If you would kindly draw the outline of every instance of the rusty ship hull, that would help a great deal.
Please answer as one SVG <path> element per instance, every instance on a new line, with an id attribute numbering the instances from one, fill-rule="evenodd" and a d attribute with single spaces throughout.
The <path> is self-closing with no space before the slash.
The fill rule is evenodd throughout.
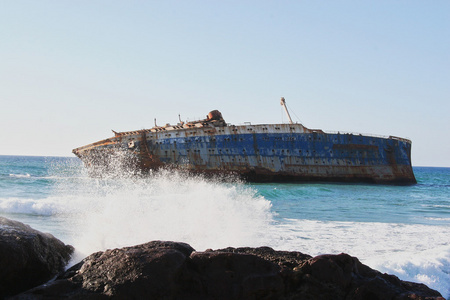
<path id="1" fill-rule="evenodd" d="M 218 117 L 211 116 L 201 121 L 134 131 L 116 133 L 113 137 L 75 149 L 72 152 L 81 159 L 89 169 L 101 174 L 119 166 L 144 171 L 171 168 L 210 175 L 235 174 L 251 182 L 312 182 L 317 181 L 340 182 L 363 182 L 385 184 L 412 184 L 416 183 L 411 164 L 411 140 L 392 136 L 386 137 L 346 133 L 327 133 L 321 130 L 308 129 L 301 124 L 288 124 L 232 125 L 226 124 L 219 113 Z"/>

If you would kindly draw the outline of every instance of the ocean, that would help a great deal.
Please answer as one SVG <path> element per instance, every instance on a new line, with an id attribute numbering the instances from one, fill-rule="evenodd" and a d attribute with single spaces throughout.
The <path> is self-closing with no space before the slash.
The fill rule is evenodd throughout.
<path id="1" fill-rule="evenodd" d="M 128 174 L 119 174 L 102 178 L 90 178 L 78 158 L 6 156 L 0 156 L 0 215 L 29 225 L 38 230 L 50 233 L 67 244 L 73 245 L 76 250 L 72 264 L 96 251 L 139 244 L 154 240 L 166 240 L 186 242 L 199 251 L 229 247 L 268 246 L 278 250 L 299 251 L 310 255 L 347 253 L 360 259 L 362 263 L 380 271 L 395 275 L 404 280 L 423 283 L 439 291 L 445 298 L 450 298 L 450 168 L 413 167 L 418 183 L 412 186 L 399 186 L 356 184 L 251 184 L 240 182 L 219 182 L 168 171 L 161 171 L 145 177 L 138 177 Z"/>

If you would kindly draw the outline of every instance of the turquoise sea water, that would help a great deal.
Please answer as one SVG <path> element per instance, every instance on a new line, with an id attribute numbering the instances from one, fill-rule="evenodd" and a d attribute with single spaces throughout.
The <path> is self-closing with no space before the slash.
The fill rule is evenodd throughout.
<path id="1" fill-rule="evenodd" d="M 147 242 L 153 240 L 170 240 L 187 242 L 197 250 L 214 249 L 231 246 L 269 246 L 278 250 L 294 250 L 313 255 L 344 252 L 357 257 L 365 264 L 380 271 L 397 275 L 400 279 L 424 283 L 442 293 L 445 298 L 450 298 L 450 168 L 413 168 L 419 184 L 411 186 L 394 186 L 355 184 L 264 184 L 224 183 L 189 177 L 176 173 L 162 172 L 143 178 L 119 174 L 106 178 L 89 178 L 79 159 L 72 158 L 0 156 L 0 215 L 23 222 L 39 230 L 50 233 L 77 249 L 74 262 L 95 251 Z"/>

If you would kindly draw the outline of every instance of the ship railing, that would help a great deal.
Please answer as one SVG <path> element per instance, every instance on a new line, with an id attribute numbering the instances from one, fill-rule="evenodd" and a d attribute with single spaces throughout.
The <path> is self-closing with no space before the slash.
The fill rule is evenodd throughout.
<path id="1" fill-rule="evenodd" d="M 389 135 L 390 136 L 385 135 L 381 135 L 364 133 L 360 133 L 341 131 L 332 131 L 324 130 L 325 133 L 330 134 L 345 134 L 357 136 L 364 136 L 380 138 L 389 139 L 393 139 L 408 143 L 411 143 L 411 140 L 406 138 L 403 138 L 395 136 Z"/>
<path id="2" fill-rule="evenodd" d="M 389 138 L 398 140 L 408 143 L 412 143 L 412 141 L 410 139 L 398 137 L 396 136 L 389 136 Z"/>

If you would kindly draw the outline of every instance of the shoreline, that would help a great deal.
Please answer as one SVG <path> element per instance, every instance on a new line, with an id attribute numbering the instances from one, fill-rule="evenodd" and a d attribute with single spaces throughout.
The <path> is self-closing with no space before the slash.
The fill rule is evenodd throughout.
<path id="1" fill-rule="evenodd" d="M 295 251 L 276 251 L 269 247 L 209 249 L 198 253 L 189 244 L 167 241 L 154 241 L 134 246 L 112 249 L 91 254 L 78 263 L 64 271 L 61 266 L 68 264 L 68 254 L 75 250 L 71 245 L 65 245 L 51 235 L 39 232 L 22 223 L 0 217 L 0 253 L 10 253 L 9 246 L 18 249 L 30 257 L 40 257 L 38 265 L 30 267 L 31 260 L 21 261 L 21 257 L 10 256 L 1 266 L 5 270 L 0 281 L 0 296 L 11 297 L 8 299 L 42 299 L 63 297 L 69 299 L 96 299 L 100 297 L 110 297 L 142 299 L 209 299 L 213 298 L 228 299 L 253 299 L 257 298 L 278 299 L 330 299 L 357 299 L 395 297 L 399 299 L 429 299 L 444 300 L 440 293 L 423 284 L 403 281 L 393 275 L 383 274 L 361 263 L 357 258 L 345 254 L 312 256 Z M 48 274 L 46 265 L 55 264 L 52 273 Z M 37 280 L 30 283 L 30 275 Z"/>

